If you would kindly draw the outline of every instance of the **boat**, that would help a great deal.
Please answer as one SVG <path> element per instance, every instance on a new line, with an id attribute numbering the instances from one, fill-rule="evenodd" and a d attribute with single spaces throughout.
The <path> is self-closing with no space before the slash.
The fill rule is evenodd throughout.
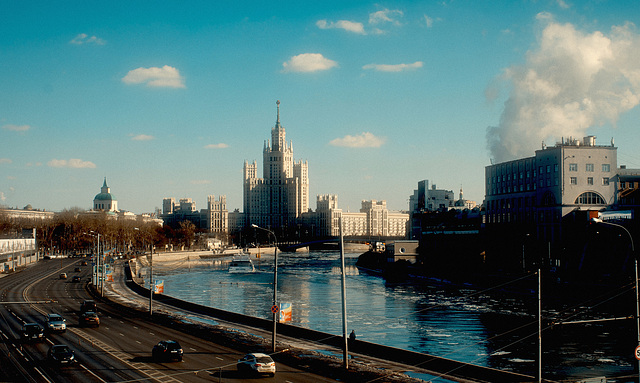
<path id="1" fill-rule="evenodd" d="M 255 268 L 249 256 L 243 257 L 234 257 L 231 261 L 229 267 L 229 273 L 250 273 L 255 272 Z"/>

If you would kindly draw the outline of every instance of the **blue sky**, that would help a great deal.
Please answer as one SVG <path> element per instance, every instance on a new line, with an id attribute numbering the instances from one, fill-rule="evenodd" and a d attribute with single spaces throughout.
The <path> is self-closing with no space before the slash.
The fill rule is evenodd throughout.
<path id="1" fill-rule="evenodd" d="M 2 1 L 0 27 L 0 205 L 22 208 L 26 205 L 56 211 L 72 207 L 89 208 L 105 177 L 121 208 L 137 213 L 152 212 L 165 197 L 192 198 L 204 209 L 207 195 L 226 195 L 229 210 L 242 209 L 242 168 L 245 160 L 262 165 L 262 149 L 276 120 L 276 100 L 281 100 L 281 121 L 294 148 L 294 160 L 308 160 L 312 209 L 317 194 L 338 194 L 340 208 L 358 211 L 361 200 L 386 200 L 390 209 L 404 210 L 419 180 L 428 179 L 439 188 L 458 192 L 462 185 L 465 197 L 481 203 L 484 197 L 484 167 L 493 162 L 532 155 L 543 141 L 549 146 L 563 137 L 597 136 L 599 145 L 615 139 L 620 164 L 640 169 L 638 124 L 640 120 L 640 9 L 635 1 L 572 1 L 566 0 L 470 1 L 367 1 L 288 2 L 156 1 L 119 2 L 65 1 Z"/>

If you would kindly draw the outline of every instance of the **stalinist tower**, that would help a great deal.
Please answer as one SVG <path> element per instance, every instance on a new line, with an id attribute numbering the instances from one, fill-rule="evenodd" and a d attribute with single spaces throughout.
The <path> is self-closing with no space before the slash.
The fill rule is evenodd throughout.
<path id="1" fill-rule="evenodd" d="M 291 142 L 287 144 L 285 128 L 280 124 L 280 101 L 277 101 L 277 118 L 275 126 L 271 130 L 271 140 L 265 140 L 263 148 L 263 178 L 257 178 L 257 162 L 250 164 L 245 160 L 244 167 L 244 198 L 243 202 L 245 221 L 245 227 L 254 224 L 283 233 L 289 228 L 294 227 L 302 214 L 308 210 L 309 204 L 309 194 L 308 163 L 303 161 L 295 162 L 293 158 L 293 146 Z"/>

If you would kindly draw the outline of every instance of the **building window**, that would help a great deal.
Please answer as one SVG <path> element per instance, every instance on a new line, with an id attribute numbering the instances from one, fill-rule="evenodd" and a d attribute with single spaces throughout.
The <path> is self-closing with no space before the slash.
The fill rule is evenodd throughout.
<path id="1" fill-rule="evenodd" d="M 593 172 L 594 170 L 594 164 L 591 164 L 587 163 L 586 165 L 586 169 L 584 169 L 588 172 Z"/>
<path id="2" fill-rule="evenodd" d="M 573 185 L 577 185 L 577 177 L 570 177 L 570 184 Z"/>
<path id="3" fill-rule="evenodd" d="M 558 170 L 558 164 L 554 164 L 554 172 L 557 172 Z"/>
<path id="4" fill-rule="evenodd" d="M 539 174 L 543 174 L 544 173 L 544 169 L 541 165 L 539 168 Z"/>
<path id="5" fill-rule="evenodd" d="M 604 186 L 608 186 L 610 183 L 609 178 L 607 177 L 603 177 L 602 182 L 602 183 Z"/>
<path id="6" fill-rule="evenodd" d="M 594 183 L 593 177 L 588 177 L 587 180 L 587 184 L 589 185 L 593 185 Z"/>
<path id="7" fill-rule="evenodd" d="M 602 172 L 610 172 L 610 164 L 602 164 Z"/>
<path id="8" fill-rule="evenodd" d="M 600 205 L 605 205 L 605 201 L 604 200 L 599 194 L 592 192 L 587 192 L 583 193 L 579 196 L 578 197 L 575 202 L 577 204 Z"/>
<path id="9" fill-rule="evenodd" d="M 578 164 L 576 163 L 573 163 L 569 164 L 569 171 L 578 171 Z"/>
<path id="10" fill-rule="evenodd" d="M 551 172 L 551 167 L 550 165 L 546 165 L 546 172 L 549 173 Z"/>

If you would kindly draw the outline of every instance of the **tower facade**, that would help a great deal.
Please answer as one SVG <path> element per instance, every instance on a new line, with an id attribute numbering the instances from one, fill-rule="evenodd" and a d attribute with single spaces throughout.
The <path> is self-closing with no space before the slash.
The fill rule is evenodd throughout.
<path id="1" fill-rule="evenodd" d="M 277 118 L 275 126 L 271 130 L 271 139 L 264 142 L 263 151 L 263 178 L 257 178 L 257 162 L 250 163 L 245 161 L 243 171 L 244 180 L 243 187 L 243 203 L 245 226 L 253 224 L 281 232 L 285 232 L 296 225 L 302 214 L 309 209 L 309 192 L 308 163 L 304 161 L 294 161 L 292 142 L 287 143 L 285 129 L 280 122 L 279 100 L 277 103 Z"/>

